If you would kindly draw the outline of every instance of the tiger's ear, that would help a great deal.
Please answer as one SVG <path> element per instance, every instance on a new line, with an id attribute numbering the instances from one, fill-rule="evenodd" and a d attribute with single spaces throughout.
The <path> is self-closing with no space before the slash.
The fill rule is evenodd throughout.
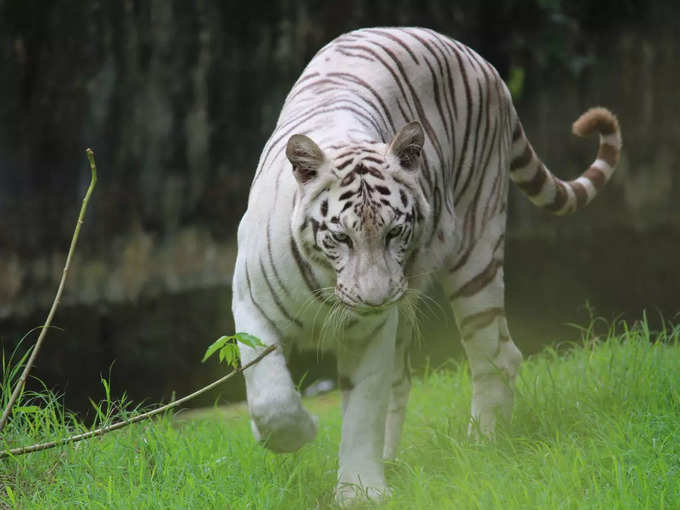
<path id="1" fill-rule="evenodd" d="M 409 170 L 415 170 L 425 141 L 423 129 L 421 125 L 418 121 L 414 121 L 405 125 L 395 136 L 391 142 L 388 149 L 388 153 L 392 153 L 399 161 L 401 166 Z"/>
<path id="2" fill-rule="evenodd" d="M 296 134 L 291 136 L 287 144 L 286 151 L 286 155 L 292 165 L 294 175 L 300 184 L 305 184 L 317 177 L 319 169 L 326 159 L 324 154 L 317 144 L 308 137 L 300 134 Z"/>

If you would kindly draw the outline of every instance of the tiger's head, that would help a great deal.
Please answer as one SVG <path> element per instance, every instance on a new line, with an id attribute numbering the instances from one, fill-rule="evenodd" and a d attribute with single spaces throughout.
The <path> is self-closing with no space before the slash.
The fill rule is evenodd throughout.
<path id="1" fill-rule="evenodd" d="M 405 271 L 430 212 L 418 181 L 421 176 L 421 154 L 425 139 L 420 122 L 411 122 L 402 128 L 389 143 L 352 143 L 330 146 L 324 151 L 306 135 L 295 134 L 289 140 L 285 151 L 298 184 L 297 200 L 292 220 L 293 236 L 298 247 L 311 259 L 335 272 L 335 295 L 347 306 L 360 313 L 387 307 L 395 303 L 404 295 L 408 284 Z"/>

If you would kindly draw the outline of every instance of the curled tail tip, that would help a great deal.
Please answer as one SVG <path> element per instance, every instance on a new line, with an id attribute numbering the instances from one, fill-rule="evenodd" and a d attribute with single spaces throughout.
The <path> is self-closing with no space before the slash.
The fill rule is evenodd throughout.
<path id="1" fill-rule="evenodd" d="M 594 133 L 598 133 L 602 135 L 610 135 L 620 133 L 620 129 L 617 117 L 610 111 L 603 107 L 593 107 L 582 114 L 572 125 L 572 131 L 575 135 L 583 137 L 588 136 Z"/>

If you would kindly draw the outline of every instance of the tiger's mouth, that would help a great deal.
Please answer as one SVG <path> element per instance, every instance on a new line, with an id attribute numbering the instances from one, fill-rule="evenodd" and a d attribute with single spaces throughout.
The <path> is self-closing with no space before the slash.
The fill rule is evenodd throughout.
<path id="1" fill-rule="evenodd" d="M 349 306 L 350 309 L 356 314 L 360 316 L 366 316 L 377 315 L 383 313 L 391 307 L 391 303 L 387 305 L 373 306 Z"/>

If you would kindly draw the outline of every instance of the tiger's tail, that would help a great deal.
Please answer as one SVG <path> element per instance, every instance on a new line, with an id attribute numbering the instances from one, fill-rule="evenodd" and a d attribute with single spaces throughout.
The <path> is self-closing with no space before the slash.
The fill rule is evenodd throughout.
<path id="1" fill-rule="evenodd" d="M 601 136 L 596 159 L 580 177 L 570 181 L 564 181 L 553 175 L 538 158 L 525 134 L 520 121 L 516 121 L 512 144 L 512 156 L 510 168 L 510 177 L 529 198 L 534 204 L 558 215 L 568 214 L 585 207 L 598 193 L 611 177 L 619 160 L 622 141 L 618 120 L 608 109 L 601 107 L 594 107 L 582 114 L 573 124 L 572 132 L 579 136 L 587 136 L 597 132 Z"/>

